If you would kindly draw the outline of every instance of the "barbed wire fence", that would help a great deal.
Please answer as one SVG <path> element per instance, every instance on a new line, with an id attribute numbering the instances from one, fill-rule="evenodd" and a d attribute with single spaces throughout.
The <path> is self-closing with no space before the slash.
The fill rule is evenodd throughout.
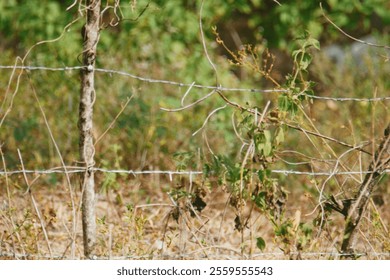
<path id="1" fill-rule="evenodd" d="M 109 169 L 92 167 L 87 169 L 79 166 L 67 166 L 65 171 L 62 167 L 55 167 L 50 169 L 40 170 L 0 170 L 0 175 L 13 175 L 26 173 L 27 174 L 42 174 L 65 173 L 71 174 L 74 173 L 83 173 L 89 170 L 94 172 L 111 173 L 119 173 L 135 175 L 141 175 L 158 174 L 171 176 L 174 175 L 186 175 L 190 176 L 203 174 L 203 171 L 187 171 L 165 170 L 142 170 Z M 288 92 L 284 89 L 269 89 L 247 88 L 235 88 L 219 86 L 219 87 L 208 85 L 196 84 L 195 82 L 191 84 L 178 82 L 169 80 L 164 80 L 138 76 L 125 71 L 119 70 L 99 68 L 95 68 L 94 71 L 109 74 L 114 74 L 123 76 L 138 80 L 147 83 L 165 84 L 180 87 L 184 87 L 225 91 L 261 93 L 273 93 Z M 375 171 L 365 171 L 361 170 L 355 171 L 340 171 L 334 170 L 319 172 L 309 172 L 294 170 L 287 170 L 276 169 L 270 171 L 273 173 L 287 175 L 322 176 L 345 175 L 363 175 L 373 173 Z M 88 68 L 83 66 L 56 67 L 38 66 L 26 66 L 4 65 L 0 65 L 0 69 L 12 70 L 43 71 L 61 71 L 65 72 L 72 71 L 77 71 Z M 390 96 L 367 98 L 335 97 L 308 95 L 306 94 L 307 97 L 321 101 L 325 101 L 329 100 L 341 102 L 345 101 L 356 102 L 379 102 L 390 101 Z M 390 169 L 385 169 L 384 173 L 389 173 Z M 363 145 L 355 145 L 356 148 L 360 148 Z"/>
<path id="2" fill-rule="evenodd" d="M 203 171 L 195 170 L 183 170 L 179 171 L 175 170 L 137 170 L 115 169 L 92 167 L 85 168 L 78 166 L 60 166 L 47 169 L 36 169 L 0 170 L 0 176 L 27 175 L 64 174 L 67 176 L 70 174 L 81 174 L 87 172 L 92 172 L 118 174 L 126 174 L 135 176 L 142 175 L 165 175 L 171 182 L 174 176 L 188 176 L 191 184 L 194 176 L 200 176 L 204 175 Z M 193 88 L 214 90 L 257 93 L 261 94 L 266 93 L 270 94 L 284 92 L 287 90 L 278 89 L 235 88 L 197 84 L 194 82 L 191 84 L 167 80 L 154 79 L 149 77 L 138 76 L 125 71 L 100 68 L 96 68 L 94 71 L 112 75 L 113 74 L 122 76 L 148 83 L 173 85 L 179 87 Z M 270 171 L 271 173 L 280 174 L 287 176 L 327 176 L 329 178 L 340 175 L 364 175 L 373 173 L 376 171 L 365 171 L 361 170 L 353 171 L 341 171 L 337 169 L 326 171 L 317 172 L 313 171 L 309 172 L 289 169 L 275 169 Z M 78 71 L 86 67 L 81 66 L 61 67 L 33 66 L 20 66 L 0 65 L 0 69 L 7 70 L 44 71 L 61 71 L 65 72 Z M 326 101 L 331 100 L 337 102 L 386 102 L 390 100 L 390 97 L 361 98 L 339 97 L 309 96 L 308 97 L 318 101 Z M 291 252 L 289 256 L 296 255 L 302 257 L 331 257 L 338 258 L 348 255 L 335 251 L 328 252 Z M 64 256 L 49 255 L 19 254 L 13 254 L 6 252 L 0 252 L 0 257 L 25 258 L 52 259 L 63 259 Z M 281 256 L 285 253 L 272 252 L 274 253 L 265 253 L 248 256 L 241 254 L 239 258 L 260 258 L 269 256 L 276 257 Z M 367 256 L 372 258 L 389 257 L 390 253 L 368 253 L 362 252 L 355 254 L 362 257 Z M 191 254 L 181 253 L 183 254 L 173 256 L 168 254 L 156 255 L 157 258 L 168 258 L 172 257 L 191 258 Z M 119 257 L 111 256 L 110 259 L 141 259 L 146 256 L 127 256 Z M 235 259 L 230 255 L 226 255 L 219 253 L 217 257 L 229 259 L 230 258 Z M 390 173 L 390 169 L 385 169 L 383 173 Z M 350 146 L 352 147 L 359 148 L 364 145 Z M 212 258 L 210 254 L 207 257 Z"/>
<path id="3" fill-rule="evenodd" d="M 11 71 L 21 70 L 22 71 L 44 71 L 65 72 L 80 71 L 82 70 L 110 75 L 116 75 L 150 84 L 154 84 L 169 85 L 187 89 L 182 99 L 182 107 L 175 109 L 171 109 L 159 108 L 165 111 L 177 111 L 185 109 L 197 104 L 218 92 L 244 92 L 258 94 L 269 94 L 288 93 L 287 89 L 278 89 L 240 88 L 226 87 L 222 85 L 205 85 L 194 82 L 192 83 L 185 83 L 169 80 L 156 79 L 149 77 L 140 76 L 123 70 L 99 68 L 91 66 L 77 66 L 57 67 L 26 65 L 0 65 L 0 69 Z M 15 170 L 8 170 L 4 165 L 2 170 L 0 170 L 0 175 L 5 177 L 12 176 L 23 175 L 29 189 L 28 174 L 34 175 L 63 174 L 68 177 L 71 174 L 85 174 L 91 172 L 114 174 L 124 174 L 131 175 L 135 177 L 141 175 L 158 175 L 167 176 L 169 181 L 173 181 L 173 176 L 188 176 L 191 186 L 194 176 L 201 176 L 205 175 L 203 171 L 197 170 L 134 170 L 103 168 L 92 166 L 83 167 L 62 165 L 46 169 L 25 169 L 21 160 L 22 168 Z M 159 258 L 186 258 L 199 257 L 198 252 L 203 253 L 208 258 L 243 258 L 245 259 L 270 257 L 280 257 L 286 254 L 283 252 L 275 252 L 251 254 L 246 254 L 239 250 L 215 246 L 209 248 L 205 246 L 197 239 L 196 234 L 191 233 L 201 249 L 196 250 L 192 253 L 180 252 L 174 255 L 170 254 L 165 254 L 126 255 L 118 257 L 110 255 L 107 259 L 141 259 L 154 257 Z M 361 169 L 344 171 L 346 169 L 339 170 L 339 159 L 335 159 L 334 167 L 328 170 L 316 171 L 303 171 L 291 169 L 274 169 L 268 170 L 272 173 L 288 176 L 310 176 L 314 177 L 321 176 L 326 176 L 326 182 L 336 176 L 368 175 L 377 173 L 377 170 L 365 171 Z M 390 96 L 386 96 L 369 98 L 360 98 L 341 96 L 332 97 L 309 95 L 305 93 L 300 93 L 306 97 L 317 102 L 327 101 L 342 102 L 389 102 Z M 57 255 L 52 253 L 48 244 L 50 255 L 45 254 L 13 253 L 0 251 L 0 257 L 20 258 L 55 259 L 62 259 L 67 257 L 64 255 Z M 330 257 L 339 258 L 350 254 L 341 252 L 333 251 L 311 252 L 289 252 L 290 256 L 305 257 Z M 212 91 L 191 104 L 184 106 L 183 101 L 184 99 L 192 89 L 206 89 Z M 366 143 L 355 145 L 348 144 L 337 139 L 322 135 L 317 132 L 311 132 L 299 127 L 294 127 L 301 130 L 305 133 L 311 133 L 318 136 L 335 142 L 350 148 L 350 150 L 362 151 L 362 148 Z M 360 257 L 366 256 L 370 258 L 376 257 L 380 258 L 383 257 L 388 258 L 390 253 L 378 253 L 373 250 L 373 252 L 355 252 L 355 256 Z M 204 253 L 209 249 L 217 249 L 219 253 L 214 255 L 211 253 Z M 77 234 L 69 234 L 73 244 Z M 178 206 L 173 200 L 169 207 L 178 208 Z M 320 192 L 319 206 L 323 206 L 321 205 L 323 186 Z M 225 249 L 232 252 L 230 255 L 221 253 Z M 390 173 L 390 169 L 385 168 L 381 174 Z M 72 249 L 71 258 L 75 257 L 74 249 Z M 81 210 L 81 205 L 77 208 Z"/>
<path id="4" fill-rule="evenodd" d="M 173 176 L 188 176 L 191 184 L 194 176 L 200 176 L 204 175 L 203 171 L 195 170 L 180 171 L 174 170 L 137 170 L 115 169 L 100 168 L 94 167 L 85 168 L 78 166 L 61 166 L 48 169 L 39 169 L 33 170 L 29 169 L 7 170 L 0 170 L 0 176 L 11 176 L 21 174 L 43 175 L 48 174 L 64 174 L 67 176 L 70 174 L 81 174 L 88 171 L 92 172 L 133 175 L 135 177 L 139 175 L 163 175 L 168 177 L 169 181 L 173 181 Z M 179 87 L 206 89 L 225 91 L 229 91 L 259 93 L 270 93 L 285 92 L 285 90 L 277 89 L 237 88 L 230 88 L 221 86 L 217 87 L 208 85 L 182 83 L 168 80 L 162 80 L 138 76 L 125 71 L 115 70 L 111 69 L 95 68 L 96 72 L 119 75 L 138 80 L 147 83 L 167 84 Z M 358 175 L 362 176 L 368 174 L 376 172 L 360 170 L 356 171 L 341 171 L 337 169 L 319 172 L 311 171 L 311 172 L 287 169 L 275 169 L 270 171 L 271 173 L 280 174 L 287 176 L 327 176 L 329 178 L 339 175 Z M 0 65 L 0 69 L 8 70 L 43 71 L 61 71 L 65 72 L 74 71 L 78 71 L 84 68 L 83 66 L 61 67 L 31 66 L 20 66 Z M 307 96 L 319 102 L 331 100 L 337 102 L 386 102 L 390 100 L 390 97 L 361 98 L 339 97 Z M 61 259 L 65 256 L 24 254 L 12 254 L 5 252 L 0 252 L 0 256 L 5 257 L 24 258 Z M 296 255 L 300 254 L 301 257 L 335 257 L 339 258 L 348 255 L 335 251 L 331 252 L 306 252 L 296 253 Z M 270 256 L 275 257 L 281 256 L 285 253 L 276 253 L 269 253 L 257 254 L 250 256 L 240 255 L 241 258 L 258 258 Z M 390 254 L 386 253 L 368 253 L 355 253 L 360 256 L 381 257 L 387 258 Z M 141 259 L 145 256 L 125 256 L 122 258 L 135 259 Z M 192 254 L 182 254 L 180 255 L 175 255 L 175 257 L 190 258 Z M 235 258 L 230 255 L 219 254 L 218 257 L 227 258 Z M 168 258 L 172 256 L 168 254 L 155 256 L 162 258 Z M 385 169 L 383 173 L 390 173 L 390 169 Z M 360 147 L 363 145 L 357 145 L 354 147 Z M 112 260 L 119 257 L 111 257 Z M 213 257 L 209 254 L 208 257 Z"/>

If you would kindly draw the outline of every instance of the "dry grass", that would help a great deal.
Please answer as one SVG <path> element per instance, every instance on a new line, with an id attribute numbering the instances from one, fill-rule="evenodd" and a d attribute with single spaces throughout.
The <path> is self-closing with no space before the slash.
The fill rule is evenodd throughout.
<path id="1" fill-rule="evenodd" d="M 306 244 L 299 252 L 295 246 L 303 235 L 297 231 L 288 245 L 275 236 L 273 227 L 263 214 L 252 210 L 247 228 L 242 233 L 235 229 L 235 211 L 228 205 L 229 195 L 220 189 L 216 189 L 207 193 L 204 199 L 207 205 L 203 211 L 192 215 L 188 205 L 184 200 L 180 202 L 180 208 L 178 212 L 166 191 L 175 185 L 175 180 L 171 182 L 165 178 L 147 176 L 134 178 L 128 177 L 120 182 L 121 188 L 98 193 L 97 210 L 97 248 L 98 258 L 105 259 L 301 259 L 338 259 L 337 250 L 340 246 L 340 240 L 343 230 L 343 220 L 340 215 L 334 214 L 329 218 L 320 236 L 316 239 L 316 232 L 308 239 Z M 8 187 L 10 195 L 8 199 L 5 184 L 2 183 L 0 219 L 1 240 L 0 259 L 83 259 L 81 215 L 79 210 L 77 217 L 76 238 L 74 256 L 71 251 L 71 232 L 72 226 L 71 205 L 68 190 L 61 184 L 49 187 L 37 184 L 32 187 L 32 193 L 38 205 L 48 237 L 48 242 L 45 240 L 40 220 L 34 209 L 30 198 L 14 180 Z M 369 206 L 360 229 L 358 251 L 366 253 L 361 259 L 390 259 L 390 255 L 381 255 L 390 251 L 390 235 L 384 227 L 388 227 L 390 216 L 388 210 L 389 200 L 386 195 L 380 206 Z M 290 194 L 286 215 L 294 222 L 310 222 L 318 213 L 307 215 L 315 208 L 315 203 L 308 193 L 299 191 Z M 261 236 L 266 242 L 266 248 L 262 253 L 256 246 L 256 238 Z M 247 205 L 244 212 L 248 218 L 251 206 Z M 74 203 L 79 206 L 79 192 Z M 188 181 L 186 188 L 191 187 Z"/>

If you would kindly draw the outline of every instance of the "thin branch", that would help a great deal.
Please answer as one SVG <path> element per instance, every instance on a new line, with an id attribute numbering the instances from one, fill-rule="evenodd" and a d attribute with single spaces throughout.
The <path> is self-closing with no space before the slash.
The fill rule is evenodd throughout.
<path id="1" fill-rule="evenodd" d="M 214 89 L 213 91 L 192 103 L 183 107 L 178 108 L 176 109 L 172 109 L 160 107 L 161 110 L 169 112 L 177 112 L 185 110 L 194 106 L 197 104 L 198 104 L 205 100 L 217 92 Z"/>
<path id="2" fill-rule="evenodd" d="M 25 249 L 20 236 L 19 232 L 15 223 L 13 215 L 9 215 L 9 219 L 12 227 L 12 233 L 15 233 L 16 237 L 18 241 L 21 245 L 22 253 L 25 254 Z M 8 205 L 7 205 L 9 209 L 12 209 L 13 205 L 12 204 L 10 188 L 9 183 L 9 179 L 7 174 L 5 174 L 5 180 L 7 193 Z M 4 155 L 2 148 L 2 145 L 0 145 L 0 152 L 4 171 L 7 171 L 6 163 Z M 15 242 L 13 235 L 14 234 L 10 234 L 12 243 L 12 246 L 15 254 L 17 252 Z"/>
<path id="3" fill-rule="evenodd" d="M 189 93 L 194 85 L 195 85 L 195 81 L 194 81 L 187 90 L 185 94 L 183 96 L 181 100 L 181 105 L 184 106 L 184 101 L 186 97 Z"/>
<path id="4" fill-rule="evenodd" d="M 72 218 L 73 235 L 74 235 L 72 239 L 75 240 L 76 230 L 76 216 L 75 201 L 71 182 L 68 173 L 68 171 L 63 158 L 60 150 L 57 144 L 53 134 L 50 127 L 49 123 L 46 117 L 46 115 L 40 102 L 33 83 L 30 77 L 29 75 L 29 83 L 37 103 L 42 115 L 44 121 L 51 140 L 54 146 L 63 168 L 69 192 L 70 200 L 71 200 Z M 72 246 L 72 256 L 74 256 L 75 252 L 75 243 L 73 243 Z"/>
<path id="5" fill-rule="evenodd" d="M 109 125 L 105 131 L 98 137 L 94 144 L 95 147 L 99 141 L 107 134 L 110 129 L 112 129 L 115 123 L 119 117 L 123 112 L 131 100 L 133 99 L 134 95 L 133 93 L 127 100 L 113 120 Z"/>
<path id="6" fill-rule="evenodd" d="M 199 14 L 199 26 L 202 44 L 204 52 L 209 63 L 213 69 L 213 70 L 215 74 L 216 85 L 219 86 L 219 82 L 218 73 L 215 65 L 212 61 L 209 55 L 207 48 L 204 34 L 203 30 L 202 17 L 203 12 L 204 0 L 202 0 L 201 3 Z"/>
<path id="7" fill-rule="evenodd" d="M 1 128 L 8 114 L 10 113 L 13 106 L 13 103 L 19 88 L 21 76 L 22 76 L 22 72 L 20 72 L 17 76 L 15 89 L 11 95 L 8 107 L 5 111 L 1 119 L 0 124 L 0 128 Z M 15 61 L 15 65 L 11 66 L 12 72 L 10 78 L 9 78 L 7 87 L 2 104 L 0 108 L 2 112 L 5 105 L 7 100 L 7 96 L 10 90 L 12 81 L 16 71 L 17 67 L 18 60 L 22 60 L 18 56 Z"/>
<path id="8" fill-rule="evenodd" d="M 358 151 L 360 151 L 369 155 L 373 155 L 369 152 L 368 152 L 361 147 L 364 147 L 366 145 L 370 144 L 369 143 L 365 143 L 358 146 L 354 146 L 350 144 L 344 142 L 328 136 L 315 132 L 304 129 L 298 126 L 296 126 L 286 123 L 282 123 L 286 126 L 296 130 L 322 138 L 336 143 L 343 146 L 350 148 L 352 148 Z"/>
<path id="9" fill-rule="evenodd" d="M 272 1 L 276 3 L 280 6 L 282 6 L 282 4 L 276 0 L 274 0 Z"/>
<path id="10" fill-rule="evenodd" d="M 23 175 L 25 182 L 27 186 L 27 191 L 29 194 L 35 211 L 37 215 L 40 222 L 41 226 L 45 239 L 49 252 L 50 256 L 52 256 L 52 250 L 51 248 L 49 239 L 43 219 L 37 204 L 31 190 L 30 184 L 26 174 L 24 172 Z M 21 154 L 19 149 L 17 149 L 18 154 L 22 169 L 25 169 Z"/>
<path id="11" fill-rule="evenodd" d="M 323 11 L 322 3 L 320 3 L 320 8 L 322 13 L 326 20 L 330 23 L 339 31 L 344 35 L 349 38 L 357 42 L 373 47 L 388 49 L 390 49 L 390 46 L 377 44 L 371 43 L 354 37 L 347 33 L 338 26 L 326 15 L 324 9 Z"/>
<path id="12" fill-rule="evenodd" d="M 214 109 L 207 117 L 204 122 L 202 126 L 196 131 L 191 135 L 194 136 L 205 127 L 208 121 L 211 117 L 214 114 L 218 111 L 226 108 L 227 105 L 224 105 L 224 106 Z"/>
<path id="13" fill-rule="evenodd" d="M 22 63 L 24 63 L 31 51 L 36 47 L 43 44 L 49 43 L 53 43 L 60 40 L 67 32 L 70 27 L 81 19 L 83 17 L 77 17 L 77 18 L 67 24 L 63 29 L 60 35 L 53 39 L 48 40 L 44 40 L 36 43 L 28 49 L 22 60 Z"/>
<path id="14" fill-rule="evenodd" d="M 345 208 L 346 216 L 346 221 L 343 239 L 341 247 L 341 252 L 349 254 L 348 258 L 356 258 L 354 251 L 354 241 L 356 233 L 362 217 L 367 207 L 368 202 L 375 187 L 379 182 L 383 174 L 384 170 L 390 166 L 390 123 L 385 130 L 383 139 L 369 167 L 369 174 L 366 174 L 363 182 L 360 186 L 358 192 L 346 210 Z"/>

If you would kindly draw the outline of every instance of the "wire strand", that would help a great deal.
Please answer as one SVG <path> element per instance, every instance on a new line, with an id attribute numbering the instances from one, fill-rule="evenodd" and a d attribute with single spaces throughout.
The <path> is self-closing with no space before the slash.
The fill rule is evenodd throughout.
<path id="1" fill-rule="evenodd" d="M 129 77 L 141 81 L 149 83 L 153 83 L 166 84 L 181 87 L 188 87 L 202 89 L 207 89 L 223 91 L 247 92 L 258 93 L 284 93 L 289 91 L 286 89 L 269 89 L 247 88 L 240 88 L 217 86 L 204 85 L 193 83 L 185 83 L 167 80 L 156 79 L 138 76 L 125 71 L 109 69 L 99 68 L 94 68 L 94 71 L 109 74 L 114 74 Z M 8 66 L 0 65 L 0 69 L 17 69 L 33 71 L 39 70 L 44 71 L 70 71 L 84 69 L 88 67 L 86 66 L 55 67 L 37 66 L 13 66 L 15 65 Z M 317 100 L 329 100 L 343 102 L 343 101 L 366 102 L 373 102 L 388 101 L 390 100 L 390 96 L 383 97 L 367 98 L 339 97 L 332 97 L 318 96 L 303 94 L 308 97 Z"/>
<path id="2" fill-rule="evenodd" d="M 113 173 L 128 174 L 136 176 L 137 175 L 151 175 L 155 174 L 160 175 L 186 175 L 190 176 L 195 175 L 201 175 L 205 174 L 201 171 L 191 171 L 193 170 L 185 171 L 161 170 L 137 170 L 115 169 L 96 168 L 94 167 L 91 168 L 75 167 L 71 169 L 73 167 L 67 167 L 67 171 L 60 168 L 47 169 L 39 170 L 30 170 L 26 169 L 5 171 L 0 169 L 0 175 L 7 176 L 21 174 L 34 174 L 38 175 L 51 174 L 66 174 L 83 173 L 87 171 L 106 173 Z M 292 170 L 282 170 L 276 169 L 274 170 L 270 170 L 271 173 L 287 175 L 294 175 L 317 176 L 349 175 L 370 174 L 376 171 L 361 171 L 335 172 L 331 171 L 321 172 L 311 172 Z M 385 169 L 382 173 L 390 173 L 390 169 Z"/>

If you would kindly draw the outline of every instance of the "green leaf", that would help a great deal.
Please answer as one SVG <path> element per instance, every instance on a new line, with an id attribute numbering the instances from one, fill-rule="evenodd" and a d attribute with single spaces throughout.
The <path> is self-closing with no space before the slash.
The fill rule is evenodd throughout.
<path id="1" fill-rule="evenodd" d="M 289 107 L 289 103 L 290 103 L 288 96 L 285 94 L 283 94 L 279 96 L 278 101 L 278 105 L 280 110 L 283 111 L 288 111 Z"/>
<path id="2" fill-rule="evenodd" d="M 298 105 L 293 102 L 291 102 L 290 105 L 289 110 L 288 110 L 291 115 L 292 113 L 292 116 L 295 116 L 298 110 Z"/>
<path id="3" fill-rule="evenodd" d="M 275 230 L 275 235 L 278 236 L 287 236 L 289 232 L 289 228 L 292 228 L 291 221 L 287 221 L 283 223 L 279 225 L 278 224 Z"/>
<path id="4" fill-rule="evenodd" d="M 298 50 L 296 50 L 292 52 L 292 56 L 294 61 L 297 61 L 299 57 L 300 54 L 304 52 L 300 49 Z"/>
<path id="5" fill-rule="evenodd" d="M 313 47 L 317 49 L 318 50 L 320 50 L 320 45 L 319 41 L 313 38 L 308 38 L 304 45 L 305 48 Z"/>
<path id="6" fill-rule="evenodd" d="M 263 182 L 265 180 L 266 176 L 265 172 L 263 171 L 265 170 L 258 170 L 257 174 L 261 182 Z"/>
<path id="7" fill-rule="evenodd" d="M 284 142 L 284 132 L 283 128 L 279 127 L 279 128 L 276 135 L 275 140 L 276 140 L 276 144 L 278 145 Z"/>
<path id="8" fill-rule="evenodd" d="M 271 142 L 271 132 L 268 130 L 264 130 L 264 134 L 266 141 L 267 142 Z"/>
<path id="9" fill-rule="evenodd" d="M 263 170 L 258 170 L 257 174 L 260 180 L 260 181 L 264 183 L 267 178 L 271 176 L 271 171 L 267 169 Z"/>
<path id="10" fill-rule="evenodd" d="M 266 244 L 263 238 L 259 237 L 257 237 L 256 240 L 256 244 L 258 248 L 262 251 L 265 249 L 266 245 Z"/>
<path id="11" fill-rule="evenodd" d="M 267 142 L 264 144 L 263 151 L 263 155 L 267 157 L 268 156 L 271 154 L 272 150 L 272 146 L 271 142 Z"/>
<path id="12" fill-rule="evenodd" d="M 106 175 L 103 182 L 101 189 L 101 190 L 103 193 L 107 193 L 110 189 L 119 187 L 118 186 L 117 179 L 117 175 L 114 173 L 106 173 Z"/>
<path id="13" fill-rule="evenodd" d="M 266 192 L 261 192 L 254 197 L 254 201 L 257 207 L 258 207 L 262 210 L 266 210 Z"/>
<path id="14" fill-rule="evenodd" d="M 269 156 L 271 154 L 272 150 L 272 139 L 271 132 L 269 130 L 265 130 L 264 133 L 265 139 L 265 143 L 263 149 L 263 155 L 265 156 Z"/>
<path id="15" fill-rule="evenodd" d="M 301 69 L 306 70 L 310 64 L 312 60 L 312 59 L 311 55 L 307 53 L 303 53 L 303 55 L 301 61 L 299 63 Z"/>

